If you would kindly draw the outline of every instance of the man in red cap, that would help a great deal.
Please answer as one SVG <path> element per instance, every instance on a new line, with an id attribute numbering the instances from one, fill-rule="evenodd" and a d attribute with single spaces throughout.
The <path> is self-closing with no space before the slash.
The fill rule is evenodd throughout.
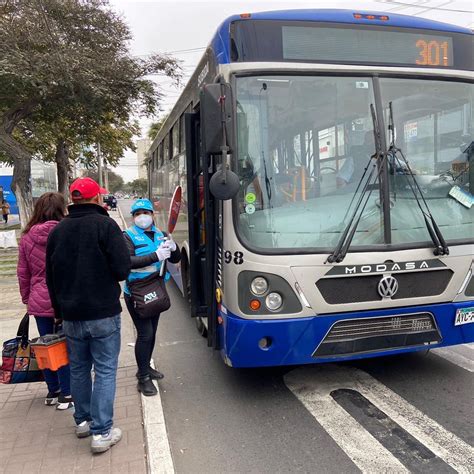
<path id="1" fill-rule="evenodd" d="M 75 403 L 76 436 L 81 437 L 92 435 L 91 452 L 104 452 L 121 439 L 121 430 L 113 426 L 113 407 L 115 395 L 117 366 L 120 348 L 121 306 L 119 299 L 121 292 L 119 282 L 126 279 L 130 271 L 130 255 L 120 228 L 103 207 L 101 194 L 108 192 L 90 178 L 79 178 L 69 187 L 73 203 L 68 209 L 70 214 L 58 224 L 50 234 L 47 245 L 46 265 L 47 285 L 57 317 L 63 319 L 63 328 L 67 339 L 71 374 L 71 390 Z M 90 375 L 94 367 L 94 381 Z"/>

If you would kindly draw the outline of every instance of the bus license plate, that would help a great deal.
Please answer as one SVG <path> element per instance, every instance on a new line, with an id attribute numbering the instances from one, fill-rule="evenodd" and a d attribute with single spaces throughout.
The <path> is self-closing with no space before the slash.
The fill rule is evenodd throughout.
<path id="1" fill-rule="evenodd" d="M 474 307 L 472 307 L 468 308 L 458 309 L 456 312 L 456 316 L 454 325 L 457 326 L 474 322 Z"/>

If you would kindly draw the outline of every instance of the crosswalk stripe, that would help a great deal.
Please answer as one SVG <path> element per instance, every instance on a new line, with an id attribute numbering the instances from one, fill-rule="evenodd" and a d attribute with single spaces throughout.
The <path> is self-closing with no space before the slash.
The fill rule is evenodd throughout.
<path id="1" fill-rule="evenodd" d="M 409 472 L 391 453 L 353 418 L 329 395 L 333 391 L 349 384 L 341 384 L 340 372 L 328 373 L 321 377 L 322 372 L 316 373 L 307 369 L 298 369 L 291 372 L 284 377 L 285 384 L 305 406 L 333 439 L 357 466 L 363 472 L 369 473 L 382 472 L 404 473 Z"/>
<path id="2" fill-rule="evenodd" d="M 342 388 L 356 390 L 445 462 L 461 473 L 469 473 L 469 469 L 474 463 L 474 449 L 463 441 L 421 412 L 368 374 L 358 369 L 331 365 L 317 367 L 301 368 L 290 372 L 283 378 L 288 387 L 359 468 L 364 472 L 403 472 L 407 469 L 387 450 L 331 398 L 331 392 Z M 379 463 L 389 463 L 381 468 Z M 356 434 L 350 431 L 356 429 Z"/>
<path id="3" fill-rule="evenodd" d="M 452 348 L 443 348 L 435 349 L 431 352 L 436 355 L 445 359 L 466 370 L 470 372 L 474 372 L 474 360 L 466 356 L 465 354 L 470 352 L 470 350 L 474 352 L 474 348 L 468 345 L 460 346 L 459 345 L 459 349 L 465 349 L 463 354 L 460 350 L 456 350 L 457 346 Z"/>

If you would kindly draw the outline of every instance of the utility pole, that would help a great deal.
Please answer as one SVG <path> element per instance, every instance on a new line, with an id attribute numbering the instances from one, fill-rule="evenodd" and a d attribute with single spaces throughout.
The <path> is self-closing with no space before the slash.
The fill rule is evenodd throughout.
<path id="1" fill-rule="evenodd" d="M 106 190 L 109 190 L 109 186 L 108 171 L 107 163 L 104 159 L 104 185 L 106 186 L 104 186 Z"/>
<path id="2" fill-rule="evenodd" d="M 98 168 L 99 186 L 102 187 L 103 187 L 102 165 L 102 161 L 100 144 L 99 142 L 97 145 L 97 152 Z"/>

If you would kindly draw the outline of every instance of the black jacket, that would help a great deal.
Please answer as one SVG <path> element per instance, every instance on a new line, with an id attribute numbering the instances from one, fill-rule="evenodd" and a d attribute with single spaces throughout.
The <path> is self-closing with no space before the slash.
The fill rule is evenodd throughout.
<path id="1" fill-rule="evenodd" d="M 131 269 L 130 255 L 119 227 L 101 206 L 94 204 L 69 205 L 69 215 L 55 227 L 48 238 L 46 260 L 46 276 L 48 289 L 56 315 L 66 320 L 87 320 L 100 319 L 116 315 L 121 312 L 120 298 L 121 290 L 119 282 L 126 279 Z"/>
<path id="2" fill-rule="evenodd" d="M 148 266 L 158 261 L 158 257 L 155 252 L 146 255 L 140 256 L 135 256 L 135 247 L 130 237 L 127 233 L 124 233 L 125 240 L 130 254 L 131 260 L 131 268 L 136 269 Z M 173 253 L 172 251 L 170 258 L 168 259 L 170 263 L 177 263 L 181 260 L 181 255 L 178 247 Z M 149 231 L 144 233 L 150 240 L 154 241 L 153 231 Z M 167 234 L 163 232 L 166 237 Z"/>

